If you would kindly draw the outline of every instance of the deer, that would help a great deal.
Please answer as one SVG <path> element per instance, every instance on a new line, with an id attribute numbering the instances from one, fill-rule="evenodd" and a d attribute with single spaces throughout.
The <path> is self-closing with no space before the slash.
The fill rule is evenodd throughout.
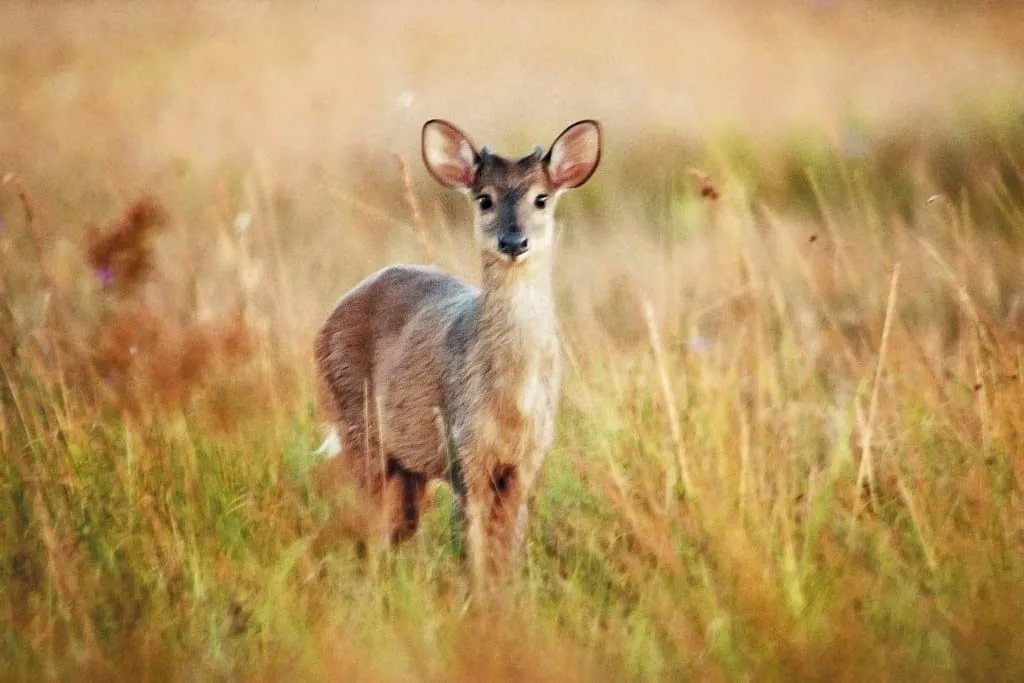
<path id="1" fill-rule="evenodd" d="M 446 120 L 432 119 L 423 124 L 421 139 L 422 159 L 430 175 L 445 188 L 457 190 L 472 202 L 474 234 L 482 265 L 481 285 L 477 288 L 434 266 L 391 265 L 365 278 L 339 300 L 318 332 L 314 341 L 320 400 L 332 429 L 320 450 L 327 453 L 326 466 L 336 467 L 361 495 L 376 522 L 371 533 L 387 547 L 407 539 L 417 530 L 429 483 L 440 479 L 452 487 L 463 528 L 474 587 L 507 572 L 518 563 L 527 530 L 529 509 L 541 467 L 554 442 L 561 376 L 560 351 L 552 288 L 556 202 L 564 191 L 582 186 L 597 169 L 601 152 L 601 127 L 596 120 L 581 120 L 564 129 L 545 152 L 539 147 L 523 158 L 505 158 L 484 147 L 478 149 L 467 135 Z"/>

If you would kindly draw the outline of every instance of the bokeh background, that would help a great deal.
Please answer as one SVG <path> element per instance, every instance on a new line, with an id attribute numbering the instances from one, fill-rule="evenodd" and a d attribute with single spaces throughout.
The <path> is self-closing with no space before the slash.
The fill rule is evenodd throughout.
<path id="1" fill-rule="evenodd" d="M 1024 676 L 1024 366 L 1024 9 L 1015 2 L 864 1 L 714 2 L 523 0 L 516 2 L 9 2 L 0 11 L 0 661 L 12 680 L 65 679 L 622 680 L 1018 680 Z M 499 605 L 482 606 L 469 593 L 447 487 L 435 489 L 433 511 L 414 540 L 385 556 L 357 552 L 344 496 L 318 488 L 313 450 L 324 433 L 315 399 L 311 340 L 335 301 L 361 278 L 392 262 L 434 262 L 473 282 L 479 278 L 466 205 L 430 181 L 419 160 L 420 125 L 442 116 L 502 153 L 523 155 L 581 117 L 600 119 L 605 135 L 601 169 L 587 185 L 562 200 L 556 285 L 567 370 L 557 446 L 546 467 L 524 568 Z"/>

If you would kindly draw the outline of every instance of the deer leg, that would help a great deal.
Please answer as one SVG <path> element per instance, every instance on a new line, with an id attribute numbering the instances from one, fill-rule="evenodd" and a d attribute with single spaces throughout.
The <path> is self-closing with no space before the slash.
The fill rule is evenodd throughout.
<path id="1" fill-rule="evenodd" d="M 383 548 L 402 542 L 411 536 L 418 528 L 422 506 L 425 498 L 427 481 L 425 475 L 407 470 L 391 458 L 367 457 L 366 453 L 381 453 L 373 438 L 368 441 L 361 439 L 362 434 L 355 432 L 343 442 L 343 447 L 337 455 L 321 463 L 314 474 L 314 480 L 319 493 L 332 497 L 334 522 L 331 533 L 350 537 L 364 545 L 367 541 L 376 542 Z"/>
<path id="2" fill-rule="evenodd" d="M 505 576 L 515 570 L 526 528 L 527 508 L 523 487 L 518 468 L 510 465 L 500 465 L 492 471 L 490 477 L 469 492 L 466 509 L 468 543 L 475 585 L 479 590 L 486 580 Z"/>
<path id="3" fill-rule="evenodd" d="M 387 530 L 390 544 L 397 544 L 411 537 L 418 527 L 422 507 L 426 492 L 426 476 L 406 470 L 391 462 L 388 467 L 393 467 L 395 471 L 388 474 L 385 484 Z"/>
<path id="4" fill-rule="evenodd" d="M 478 496 L 468 495 L 464 514 L 466 525 L 466 540 L 468 548 L 474 592 L 478 593 L 486 586 L 487 548 L 485 544 L 484 520 L 486 515 L 486 501 L 483 495 Z"/>
<path id="5" fill-rule="evenodd" d="M 519 553 L 525 536 L 527 516 L 526 492 L 519 468 L 515 466 L 503 466 L 496 469 L 491 479 L 492 501 L 487 530 L 491 548 L 491 567 L 494 572 L 500 574 L 510 574 L 518 568 Z"/>
<path id="6" fill-rule="evenodd" d="M 313 473 L 313 482 L 315 490 L 331 502 L 331 521 L 321 533 L 325 540 L 347 538 L 357 542 L 357 547 L 365 545 L 365 541 L 373 534 L 372 524 L 381 491 L 381 481 L 379 471 L 376 476 L 363 464 L 366 459 L 360 441 L 354 438 L 342 439 L 340 452 L 318 464 Z"/>

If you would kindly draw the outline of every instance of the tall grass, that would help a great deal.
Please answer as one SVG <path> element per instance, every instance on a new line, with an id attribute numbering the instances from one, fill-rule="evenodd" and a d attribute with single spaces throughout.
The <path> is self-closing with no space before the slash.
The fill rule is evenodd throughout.
<path id="1" fill-rule="evenodd" d="M 755 18 L 741 5 L 709 8 L 696 42 L 726 63 L 715 75 L 670 67 L 672 50 L 652 40 L 692 9 L 532 2 L 493 9 L 501 21 L 542 26 L 519 46 L 542 45 L 559 32 L 548 13 L 588 28 L 563 46 L 598 62 L 578 74 L 563 62 L 550 76 L 563 90 L 528 112 L 509 112 L 501 90 L 444 76 L 481 36 L 439 46 L 416 32 L 443 24 L 444 15 L 389 6 L 358 15 L 343 7 L 135 6 L 122 12 L 114 4 L 10 5 L 3 67 L 0 91 L 20 129 L 0 136 L 0 538 L 0 659 L 3 679 L 686 680 L 1019 680 L 1024 677 L 1024 366 L 1024 239 L 1022 102 L 1006 85 L 1021 73 L 1015 7 L 990 16 L 860 6 L 880 29 L 866 36 L 855 11 L 781 8 Z M 314 399 L 310 341 L 334 298 L 380 265 L 432 259 L 469 279 L 477 277 L 465 208 L 432 188 L 413 160 L 422 99 L 432 93 L 467 125 L 547 138 L 577 106 L 606 120 L 609 147 L 594 183 L 564 203 L 557 272 L 560 323 L 567 369 L 557 443 L 543 474 L 523 569 L 493 606 L 475 602 L 451 525 L 452 495 L 441 485 L 419 534 L 389 555 L 365 554 L 349 536 L 349 510 L 320 489 L 312 451 L 323 432 Z M 680 106 L 671 88 L 710 95 L 709 115 L 739 111 L 716 87 L 771 95 L 777 82 L 777 105 L 725 116 L 713 126 L 651 114 Z M 873 84 L 853 63 L 864 47 L 890 45 L 894 64 Z M 513 87 L 534 82 L 541 56 L 526 50 L 521 64 L 491 65 Z M 363 52 L 365 73 L 348 73 L 342 93 L 329 88 L 341 59 Z M 355 111 L 394 113 L 391 92 L 413 89 L 415 104 L 390 118 Z M 814 95 L 846 78 L 857 104 Z M 802 60 L 821 67 L 788 83 L 771 78 Z M 469 27 L 478 9 L 451 2 L 446 15 Z M 900 73 L 917 70 L 930 85 L 908 96 Z M 600 54 L 612 38 L 621 41 L 620 64 Z M 620 101 L 596 86 L 629 82 Z M 893 101 L 916 103 L 912 121 Z M 772 39 L 780 29 L 805 44 Z M 212 122 L 239 121 L 229 135 Z M 120 64 L 121 80 L 99 75 Z"/>

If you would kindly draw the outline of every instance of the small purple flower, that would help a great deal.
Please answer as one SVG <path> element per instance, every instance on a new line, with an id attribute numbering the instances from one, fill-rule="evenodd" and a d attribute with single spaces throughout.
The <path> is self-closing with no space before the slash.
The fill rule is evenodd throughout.
<path id="1" fill-rule="evenodd" d="M 710 344 L 706 337 L 699 335 L 695 335 L 688 341 L 688 347 L 692 353 L 700 354 L 708 351 Z"/>
<path id="2" fill-rule="evenodd" d="M 105 287 L 112 283 L 114 279 L 113 269 L 107 264 L 96 269 L 96 275 L 102 286 Z"/>

